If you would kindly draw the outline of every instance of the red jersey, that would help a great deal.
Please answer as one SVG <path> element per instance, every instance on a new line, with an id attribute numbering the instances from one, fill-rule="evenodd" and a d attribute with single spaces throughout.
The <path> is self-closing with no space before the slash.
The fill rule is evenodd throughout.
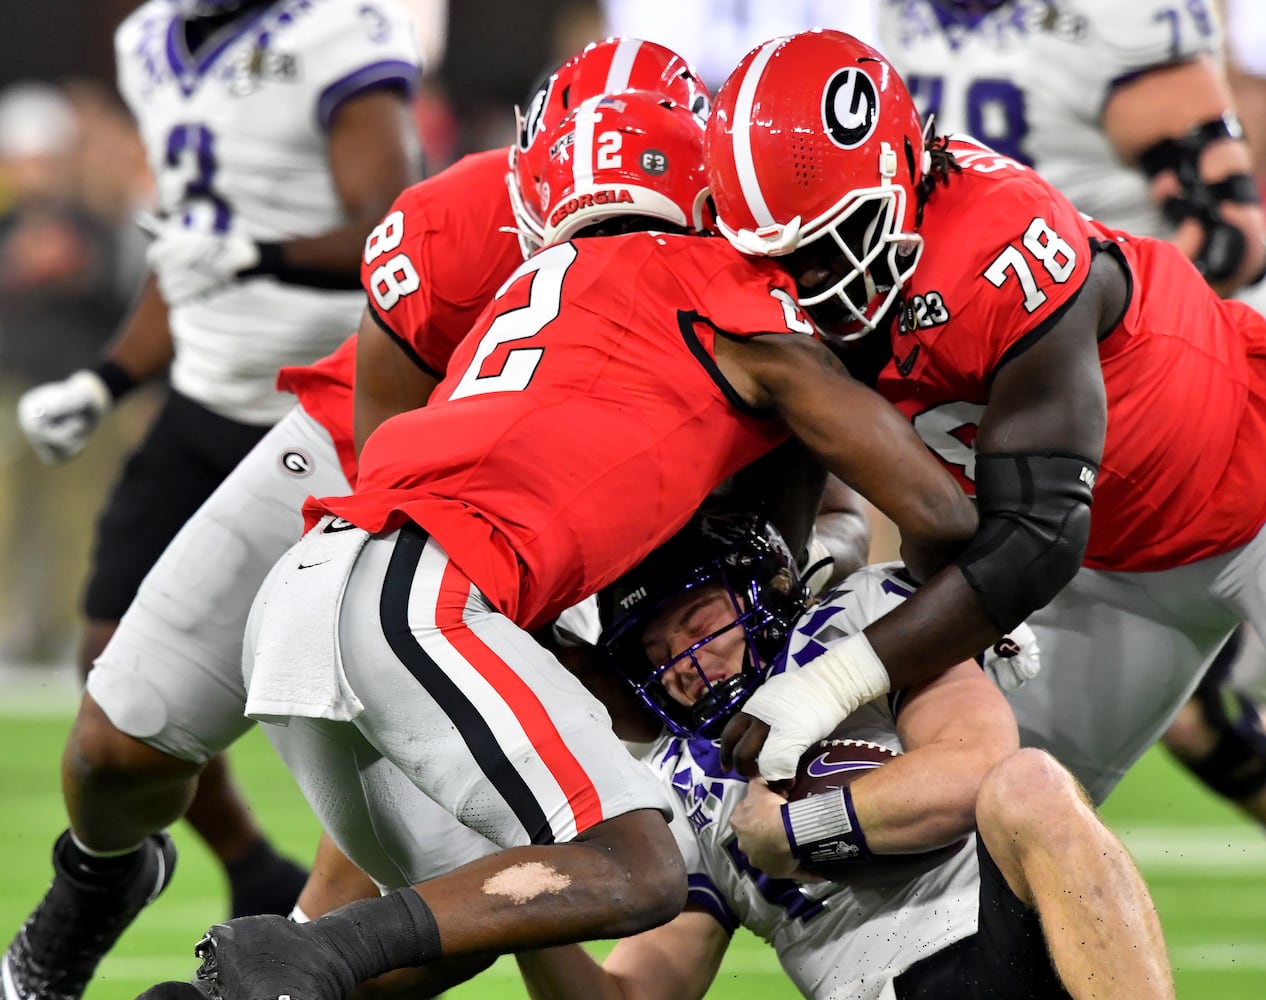
<path id="1" fill-rule="evenodd" d="M 640 233 L 555 244 L 524 263 L 452 358 L 449 372 L 427 407 L 391 418 L 365 444 L 355 495 L 308 502 L 308 524 L 328 511 L 376 533 L 412 520 L 429 532 L 500 611 L 525 628 L 535 627 L 612 581 L 679 529 L 716 485 L 787 438 L 775 418 L 750 411 L 719 374 L 712 351 L 717 330 L 736 336 L 811 334 L 812 328 L 793 301 L 794 284 L 775 263 L 743 257 L 722 239 Z"/>
<path id="2" fill-rule="evenodd" d="M 954 471 L 966 492 L 974 494 L 974 440 L 995 371 L 1054 324 L 1083 287 L 1094 252 L 1119 253 L 1131 274 L 1131 297 L 1125 316 L 1099 347 L 1109 411 L 1105 448 L 1095 488 L 1086 566 L 1115 571 L 1157 571 L 1229 551 L 1253 538 L 1266 516 L 1266 320 L 1241 303 L 1219 300 L 1180 253 L 1168 244 L 1115 231 L 1080 215 L 1064 197 L 1031 170 L 971 142 L 954 139 L 950 147 L 964 169 L 928 200 L 921 228 L 926 247 L 892 331 L 893 356 L 879 376 L 877 389 L 908 416 L 925 443 Z"/>
<path id="3" fill-rule="evenodd" d="M 506 230 L 515 226 L 506 186 L 507 152 L 504 148 L 467 156 L 444 171 L 403 191 L 367 240 L 362 262 L 362 284 L 369 294 L 368 307 L 374 319 L 424 368 L 439 377 L 446 371 L 451 354 L 499 288 L 523 260 L 517 237 Z M 277 388 L 296 394 L 306 411 L 330 433 L 349 482 L 356 482 L 356 458 L 353 437 L 353 387 L 356 351 L 354 335 L 334 353 L 310 366 L 282 368 Z"/>

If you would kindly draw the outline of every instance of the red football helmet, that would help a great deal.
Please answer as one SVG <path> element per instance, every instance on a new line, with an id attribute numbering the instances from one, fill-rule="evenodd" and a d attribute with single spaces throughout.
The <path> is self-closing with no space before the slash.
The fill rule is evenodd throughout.
<path id="1" fill-rule="evenodd" d="M 846 33 L 821 29 L 770 40 L 748 54 L 721 88 L 707 128 L 706 147 L 710 181 L 720 230 L 738 250 L 755 255 L 786 256 L 829 235 L 835 247 L 818 246 L 810 254 L 817 260 L 831 259 L 827 281 L 801 290 L 800 303 L 806 307 L 838 299 L 847 319 L 861 326 L 848 340 L 874 329 L 874 318 L 894 299 L 918 262 L 923 242 L 915 232 L 918 184 L 929 166 L 918 112 L 902 80 L 883 55 Z"/>
<path id="2" fill-rule="evenodd" d="M 510 165 L 507 183 L 525 257 L 542 244 L 543 218 L 538 187 L 549 156 L 545 136 L 584 100 L 604 94 L 628 90 L 642 90 L 663 94 L 706 121 L 712 100 L 707 87 L 684 59 L 661 44 L 630 38 L 611 38 L 591 44 L 558 68 L 535 93 L 525 112 L 518 112 L 518 140 L 509 153 Z"/>
<path id="3" fill-rule="evenodd" d="M 539 187 L 544 214 L 541 236 L 544 245 L 566 240 L 583 228 L 616 216 L 646 216 L 699 231 L 709 228 L 707 175 L 703 160 L 703 123 L 691 111 L 660 94 L 644 91 L 626 91 L 587 99 L 545 137 L 548 158 Z"/>

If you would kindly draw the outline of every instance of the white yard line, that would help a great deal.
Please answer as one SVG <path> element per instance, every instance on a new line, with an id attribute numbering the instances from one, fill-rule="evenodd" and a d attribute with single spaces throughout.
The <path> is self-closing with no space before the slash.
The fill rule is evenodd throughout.
<path id="1" fill-rule="evenodd" d="M 1230 971 L 1257 971 L 1266 970 L 1266 945 L 1255 943 L 1220 943 L 1188 944 L 1171 950 L 1170 956 L 1172 965 L 1178 970 L 1191 969 L 1204 969 Z"/>
<path id="2" fill-rule="evenodd" d="M 1140 867 L 1147 873 L 1172 873 L 1199 872 L 1203 874 L 1231 873 L 1240 874 L 1253 871 L 1266 876 L 1266 833 L 1246 823 L 1242 826 L 1181 826 L 1153 825 L 1136 827 L 1124 826 L 1116 829 Z"/>

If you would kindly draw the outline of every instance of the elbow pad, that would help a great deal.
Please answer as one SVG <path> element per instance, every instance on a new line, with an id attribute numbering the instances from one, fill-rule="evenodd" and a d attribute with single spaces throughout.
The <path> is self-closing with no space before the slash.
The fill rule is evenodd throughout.
<path id="1" fill-rule="evenodd" d="M 1140 154 L 1140 166 L 1150 179 L 1166 171 L 1174 171 L 1181 193 L 1166 200 L 1162 210 L 1172 226 L 1193 218 L 1203 228 L 1203 240 L 1193 262 L 1206 280 L 1217 281 L 1227 279 L 1238 270 L 1248 249 L 1247 240 L 1240 230 L 1226 221 L 1221 211 L 1221 203 L 1255 204 L 1259 201 L 1256 185 L 1248 174 L 1233 174 L 1214 182 L 1206 181 L 1199 172 L 1199 162 L 1204 149 L 1214 143 L 1229 139 L 1242 140 L 1243 132 L 1233 114 L 1198 125 L 1180 139 L 1162 139 Z"/>
<path id="2" fill-rule="evenodd" d="M 980 527 L 957 562 L 969 585 L 976 591 L 989 617 L 1005 633 L 1046 604 L 1071 580 L 1081 565 L 1089 535 L 1092 492 L 1098 466 L 1093 462 L 1069 454 L 979 454 L 976 463 L 976 489 Z"/>

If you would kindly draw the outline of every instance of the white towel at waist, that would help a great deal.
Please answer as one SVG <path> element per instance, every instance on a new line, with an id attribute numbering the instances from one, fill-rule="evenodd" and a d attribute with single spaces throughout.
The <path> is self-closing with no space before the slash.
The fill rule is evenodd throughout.
<path id="1" fill-rule="evenodd" d="M 350 722 L 363 711 L 363 705 L 349 685 L 342 666 L 338 638 L 340 606 L 349 575 L 370 534 L 341 519 L 327 516 L 288 551 L 269 575 L 255 603 L 247 631 L 247 653 L 244 663 L 247 697 L 245 715 L 256 720 L 283 724 L 292 716 Z"/>

